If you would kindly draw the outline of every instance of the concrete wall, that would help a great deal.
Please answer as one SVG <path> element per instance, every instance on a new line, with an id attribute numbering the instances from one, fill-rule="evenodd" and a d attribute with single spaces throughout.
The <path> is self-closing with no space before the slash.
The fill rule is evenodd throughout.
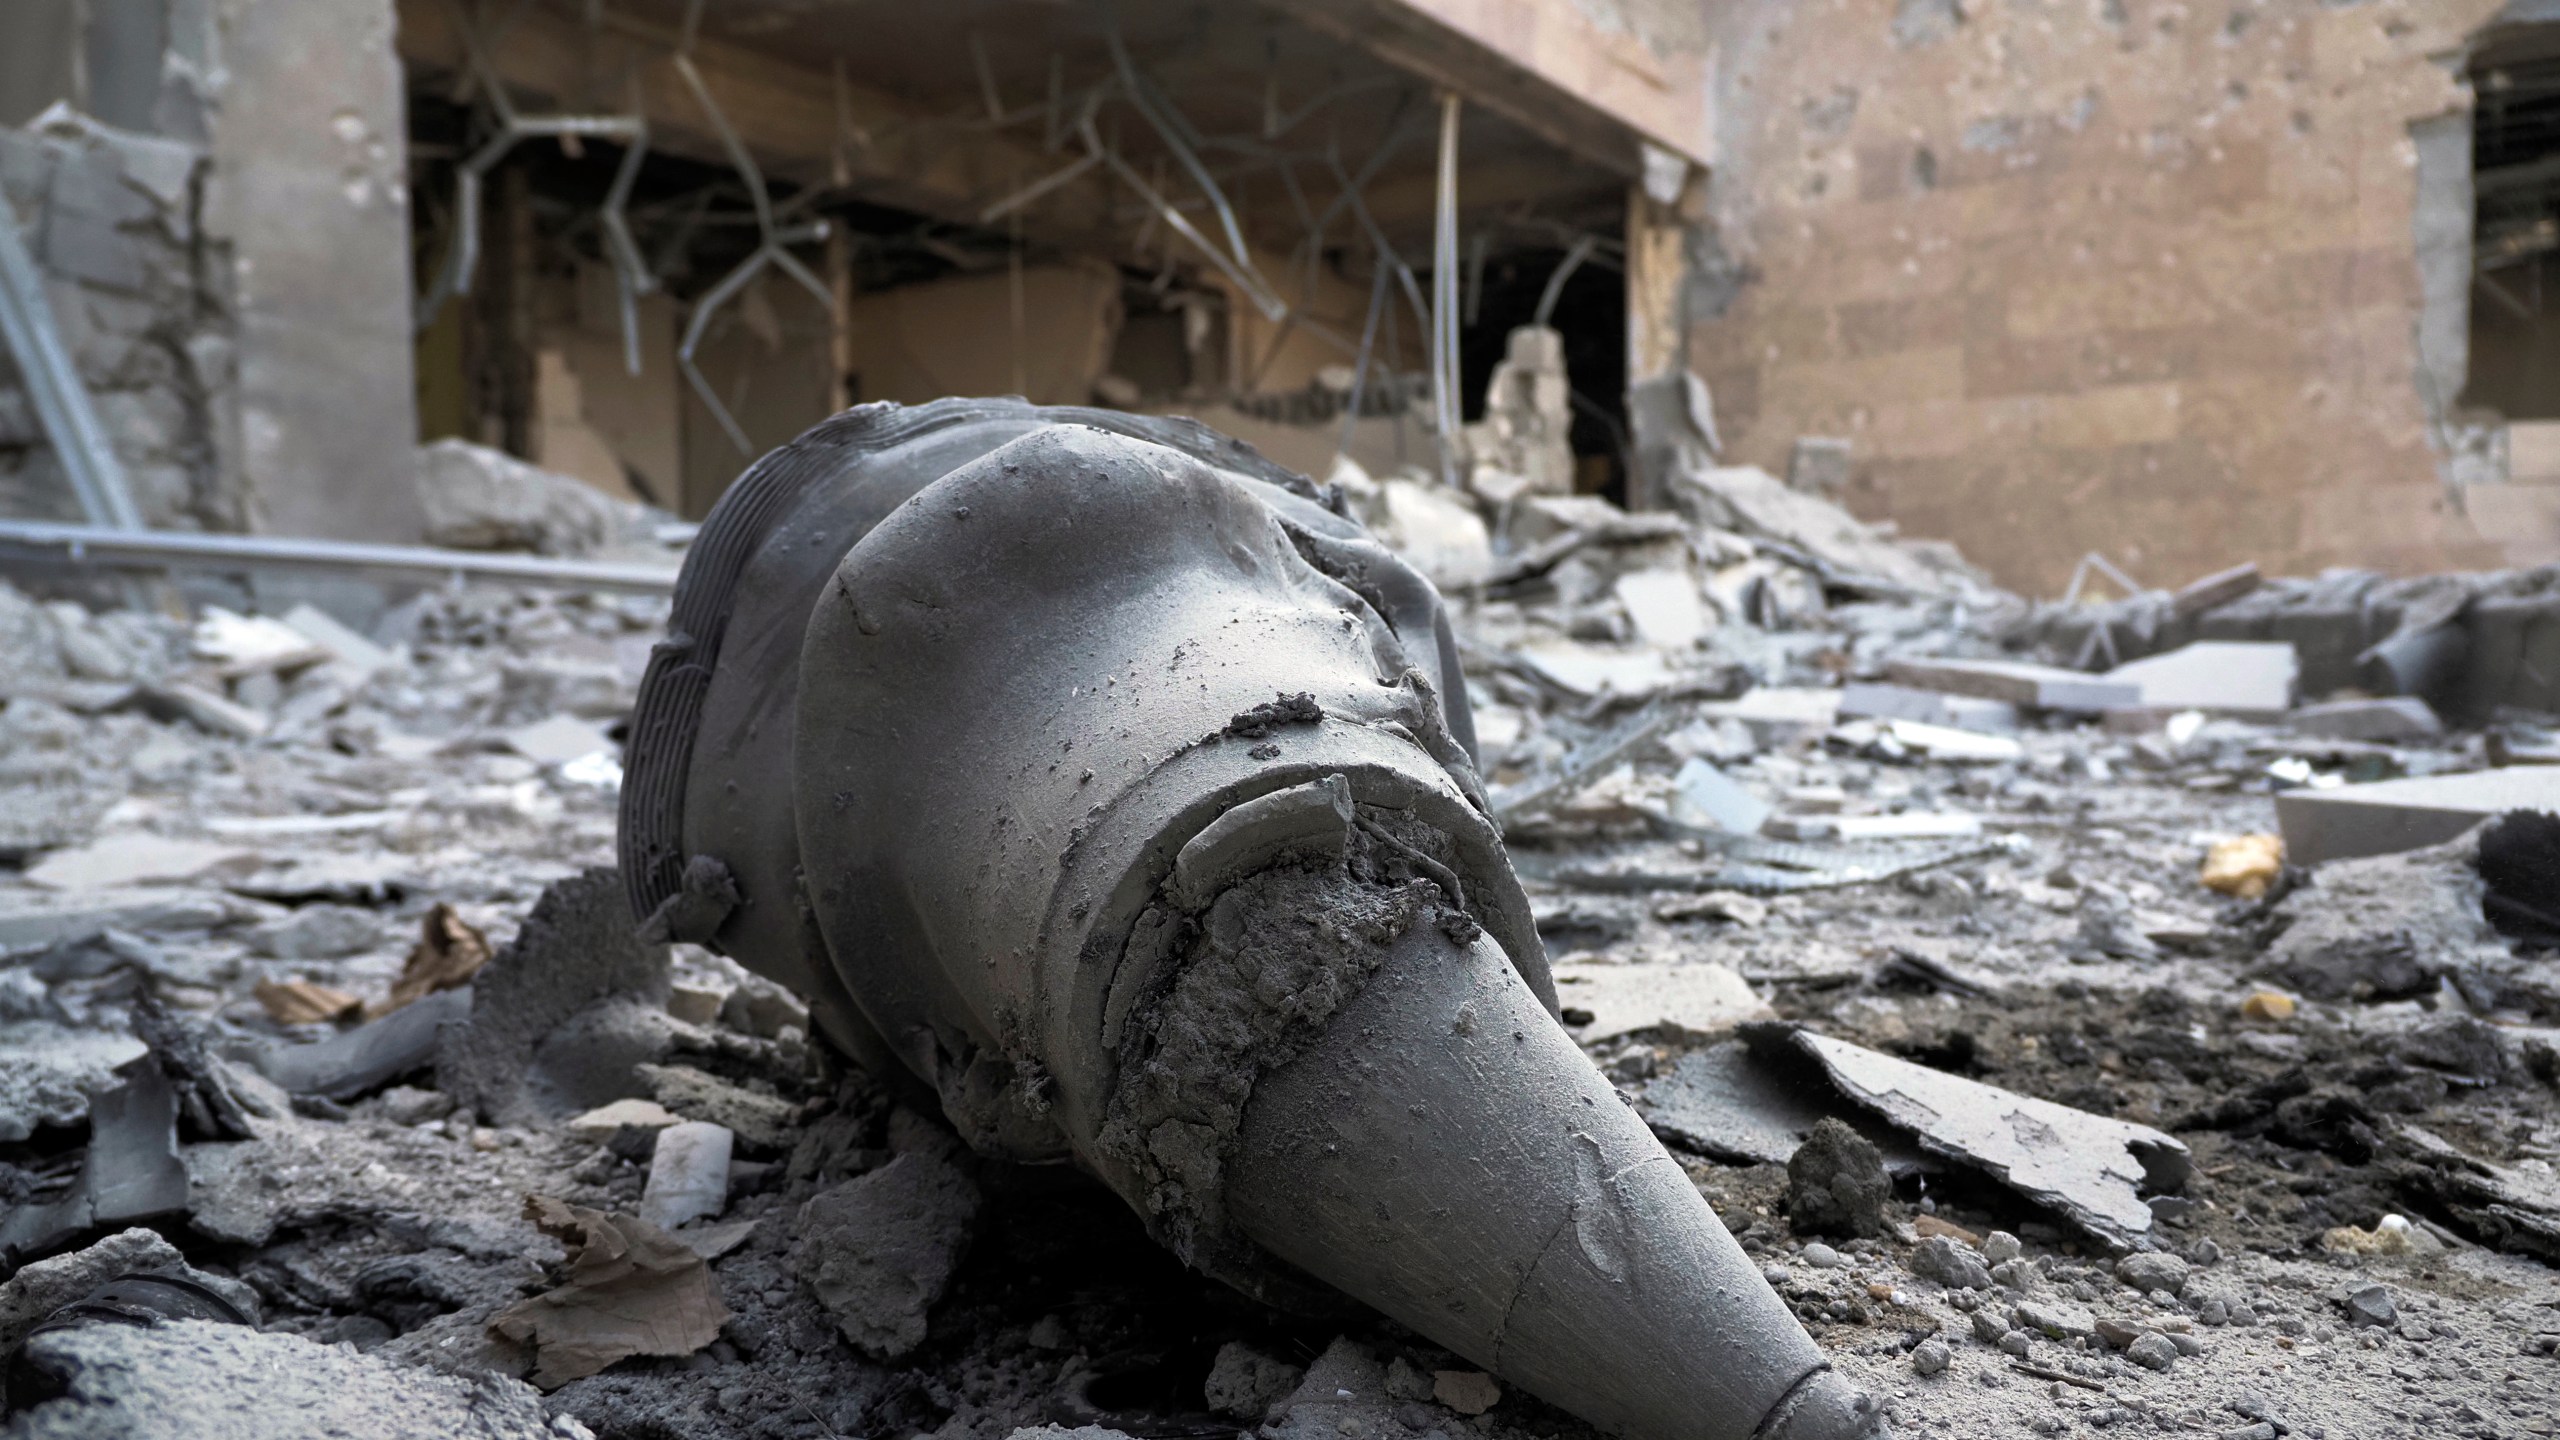
<path id="1" fill-rule="evenodd" d="M 216 0 L 226 78 L 212 145 L 217 178 L 207 224 L 230 241 L 238 318 L 242 464 L 254 528 L 281 533 L 395 541 L 416 540 L 423 524 L 411 475 L 416 434 L 402 80 L 395 52 L 392 0 Z"/>
<path id="2" fill-rule="evenodd" d="M 1711 197 L 1721 243 L 1750 277 L 1722 314 L 1693 328 L 1690 359 L 1713 389 L 1729 457 L 1781 472 L 1798 435 L 1845 435 L 1856 444 L 1850 504 L 1918 535 L 1951 539 L 2009 584 L 2050 594 L 2084 551 L 2102 550 L 2149 584 L 2174 584 L 2240 559 L 2295 573 L 2350 562 L 2400 572 L 2518 561 L 2457 506 L 2428 393 L 2460 366 L 2468 223 L 2466 95 L 2454 57 L 2497 0 L 2216 0 L 1764 0 L 1720 15 L 1719 150 Z M 2422 205 L 2419 136 L 2461 142 L 2451 180 Z M 2454 245 L 2450 320 L 2442 259 Z"/>
<path id="3" fill-rule="evenodd" d="M 32 256 L 46 277 L 50 308 L 147 523 L 182 528 L 236 528 L 239 522 L 230 383 L 233 367 L 233 324 L 227 292 L 228 251 L 197 222 L 207 171 L 201 151 L 179 142 L 115 130 L 61 109 L 33 128 L 0 131 L 0 182 Z M 0 351 L 0 514 L 84 519 L 7 355 Z"/>

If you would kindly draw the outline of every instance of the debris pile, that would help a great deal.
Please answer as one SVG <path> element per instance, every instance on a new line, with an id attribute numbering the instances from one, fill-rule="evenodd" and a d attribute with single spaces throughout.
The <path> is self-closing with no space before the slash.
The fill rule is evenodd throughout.
<path id="1" fill-rule="evenodd" d="M 1836 1368 L 1880 1395 L 1902 1432 L 2049 1433 L 2123 1425 L 2208 1434 L 2540 1433 L 2560 1330 L 2560 994 L 2548 819 L 2509 815 L 2555 722 L 2508 695 L 2489 732 L 2355 668 L 2434 589 L 2275 582 L 2066 609 L 2006 597 L 1947 553 L 1878 535 L 1820 497 L 1751 470 L 1682 470 L 1656 513 L 1499 481 L 1334 475 L 1341 502 L 1443 583 L 1473 711 L 1477 768 L 1550 956 L 1567 1034 L 1648 1125 Z M 984 1159 L 894 1062 L 829 1043 L 802 998 L 691 942 L 640 936 L 612 864 L 622 724 L 667 607 L 646 599 L 435 591 L 352 625 L 308 605 L 106 609 L 0 593 L 0 1331 L 13 1435 L 165 1434 L 298 1401 L 362 1434 L 796 1436 L 1228 1433 L 1514 1440 L 1591 1432 L 1580 1422 L 1376 1314 L 1276 1309 L 1182 1266 L 1108 1190 L 1070 1169 Z M 237 1314 L 104 1324 L 77 1312 L 95 1290 L 134 1275 L 178 1276 Z M 2459 622 L 2496 614 L 2492 582 L 2463 582 Z M 2298 618 L 2316 598 L 2360 627 L 2337 638 Z"/>

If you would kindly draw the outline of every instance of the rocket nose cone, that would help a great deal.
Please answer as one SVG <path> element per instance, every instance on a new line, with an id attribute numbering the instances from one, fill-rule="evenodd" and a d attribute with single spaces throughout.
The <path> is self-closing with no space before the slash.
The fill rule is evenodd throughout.
<path id="1" fill-rule="evenodd" d="M 1822 1357 L 1673 1160 L 1539 1004 L 1489 937 L 1461 946 L 1426 925 L 1402 938 L 1393 957 L 1300 1054 L 1259 1078 L 1239 1131 L 1227 1193 L 1228 1217 L 1264 1248 L 1537 1395 L 1632 1440 L 1837 1440 L 1884 1433 L 1874 1405 L 1826 1370 Z"/>

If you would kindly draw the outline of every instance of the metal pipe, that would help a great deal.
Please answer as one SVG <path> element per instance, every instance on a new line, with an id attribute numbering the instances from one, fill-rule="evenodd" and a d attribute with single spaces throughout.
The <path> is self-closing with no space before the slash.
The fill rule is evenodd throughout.
<path id="1" fill-rule="evenodd" d="M 1337 448 L 1339 454 L 1347 454 L 1354 436 L 1369 376 L 1377 333 L 1386 304 L 1390 274 L 1387 258 L 1381 253 L 1376 260 L 1370 300 L 1363 328 L 1342 436 Z"/>
<path id="2" fill-rule="evenodd" d="M 1571 276 L 1585 261 L 1596 246 L 1596 237 L 1586 234 L 1575 242 L 1550 276 L 1542 292 L 1532 320 L 1533 325 L 1544 327 L 1549 325 L 1565 284 Z"/>
<path id="3" fill-rule="evenodd" d="M 1434 268 L 1433 303 L 1430 318 L 1436 438 L 1444 483 L 1455 483 L 1456 448 L 1460 421 L 1458 358 L 1458 302 L 1457 181 L 1458 145 L 1462 103 L 1456 91 L 1442 93 L 1435 198 Z"/>
<path id="4" fill-rule="evenodd" d="M 672 569 L 640 565 L 279 536 L 219 534 L 0 519 L 0 556 L 136 570 L 372 572 L 432 581 L 477 580 L 562 588 L 664 594 L 673 590 L 677 573 Z"/>
<path id="5" fill-rule="evenodd" d="M 55 323 L 42 276 L 22 240 L 14 212 L 0 194 L 0 338 L 16 358 L 32 402 L 83 513 L 93 524 L 136 530 L 142 523 L 121 463 L 96 414 L 85 385 Z"/>
<path id="6" fill-rule="evenodd" d="M 1078 130 L 1088 149 L 1153 207 L 1153 212 L 1209 259 L 1268 319 L 1277 322 L 1289 313 L 1289 307 L 1249 268 L 1240 268 L 1115 152 L 1102 142 L 1090 115 L 1083 120 Z"/>

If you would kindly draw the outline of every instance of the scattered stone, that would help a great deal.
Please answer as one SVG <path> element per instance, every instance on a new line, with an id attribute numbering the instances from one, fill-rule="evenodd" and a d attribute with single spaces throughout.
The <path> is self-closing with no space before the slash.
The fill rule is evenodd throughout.
<path id="1" fill-rule="evenodd" d="M 2010 1331 L 2006 1321 L 1988 1308 L 1974 1311 L 1970 1321 L 1970 1328 L 1977 1339 L 1987 1344 L 1998 1345 Z"/>
<path id="2" fill-rule="evenodd" d="M 2263 721 L 2283 718 L 2292 705 L 2300 667 L 2296 649 L 2290 642 L 2199 641 L 2160 654 L 2133 661 L 2106 672 L 2106 681 L 2133 684 L 2139 691 L 2138 707 L 2156 711 L 2195 711 Z"/>
<path id="3" fill-rule="evenodd" d="M 1800 1255 L 1805 1264 L 1816 1269 L 1839 1269 L 1846 1263 L 1843 1256 L 1830 1245 L 1818 1241 L 1806 1245 Z"/>
<path id="4" fill-rule="evenodd" d="M 1231 1341 L 1220 1347 L 1204 1385 L 1205 1398 L 1211 1411 L 1251 1426 L 1263 1421 L 1273 1403 L 1294 1390 L 1303 1378 L 1305 1369 L 1272 1357 L 1242 1341 Z"/>
<path id="5" fill-rule="evenodd" d="M 414 1126 L 441 1119 L 454 1110 L 452 1098 L 437 1091 L 404 1085 L 394 1085 L 372 1100 L 373 1111 L 395 1124 Z"/>
<path id="6" fill-rule="evenodd" d="M 2023 1252 L 2022 1242 L 2016 1235 L 2000 1230 L 1994 1230 L 1985 1237 L 1981 1247 L 1983 1258 L 1988 1264 L 1997 1265 L 2020 1259 Z"/>
<path id="7" fill-rule="evenodd" d="M 1865 1237 L 1884 1233 L 1884 1206 L 1892 1191 L 1879 1148 L 1845 1123 L 1826 1117 L 1815 1125 L 1811 1134 L 1788 1161 L 1790 1185 L 1787 1202 L 1788 1220 L 1800 1232 Z"/>
<path id="8" fill-rule="evenodd" d="M 291 961 L 337 959 L 369 950 L 380 939 L 380 927 L 372 913 L 337 904 L 315 904 L 295 910 L 289 916 L 250 932 L 250 947 L 261 956 Z"/>
<path id="9" fill-rule="evenodd" d="M 2179 1356 L 2179 1350 L 2169 1338 L 2158 1332 L 2146 1332 L 2133 1340 L 2124 1352 L 2129 1361 L 2155 1371 L 2167 1371 Z"/>
<path id="10" fill-rule="evenodd" d="M 1934 1236 L 1922 1241 L 1915 1251 L 1909 1267 L 1916 1276 L 1937 1281 L 1951 1289 L 1974 1290 L 1989 1289 L 1993 1283 L 1989 1270 L 1978 1253 L 1957 1241 L 1943 1236 Z"/>
<path id="11" fill-rule="evenodd" d="M 2389 1327 L 2396 1323 L 2399 1313 L 2392 1291 L 2385 1285 L 2376 1283 L 2365 1285 L 2349 1293 L 2343 1301 L 2350 1324 L 2359 1327 Z"/>
<path id="12" fill-rule="evenodd" d="M 1933 1338 L 1923 1341 L 1913 1349 L 1911 1356 L 1913 1371 L 1923 1377 L 1933 1377 L 1944 1373 L 1949 1367 L 1952 1357 L 1950 1348 L 1942 1341 Z"/>
<path id="13" fill-rule="evenodd" d="M 662 1130 L 679 1122 L 681 1118 L 653 1100 L 626 1098 L 582 1113 L 565 1122 L 564 1128 L 580 1138 L 598 1143 L 609 1141 L 626 1129 Z"/>
<path id="14" fill-rule="evenodd" d="M 2086 1308 L 2053 1298 L 2037 1297 L 2023 1300 L 2012 1310 L 2012 1322 L 2020 1329 L 2040 1333 L 2055 1339 L 2087 1338 L 2096 1335 L 2096 1318 Z"/>
<path id="15" fill-rule="evenodd" d="M 2022 1359 L 2031 1354 L 2032 1340 L 2028 1332 L 2022 1329 L 2012 1329 L 2004 1333 L 1997 1343 L 1998 1349 L 2005 1354 Z"/>
<path id="16" fill-rule="evenodd" d="M 1781 1043 L 1819 1062 L 1841 1094 L 1916 1138 L 1928 1152 L 1960 1159 L 2117 1248 L 2138 1248 L 2159 1218 L 2142 1192 L 2173 1196 L 2183 1188 L 2193 1165 L 2186 1144 L 2159 1130 L 2004 1090 L 1803 1029 L 1745 1027 L 1745 1037 L 1773 1046 Z"/>
<path id="17" fill-rule="evenodd" d="M 788 1149 L 800 1110 L 794 1103 L 751 1090 L 689 1066 L 646 1064 L 636 1067 L 641 1080 L 667 1109 L 684 1118 L 725 1126 L 751 1147 L 764 1150 Z"/>
<path id="18" fill-rule="evenodd" d="M 2117 1261 L 2115 1272 L 2120 1281 L 2141 1292 L 2164 1291 L 2175 1293 L 2186 1283 L 2191 1271 L 2188 1263 L 2176 1255 L 2155 1251 L 2134 1253 Z"/>
<path id="19" fill-rule="evenodd" d="M 1499 1383 L 1489 1374 L 1472 1370 L 1436 1370 L 1433 1376 L 1433 1397 L 1441 1403 L 1461 1415 L 1473 1416 L 1485 1413 L 1497 1405 L 1502 1393 Z"/>

